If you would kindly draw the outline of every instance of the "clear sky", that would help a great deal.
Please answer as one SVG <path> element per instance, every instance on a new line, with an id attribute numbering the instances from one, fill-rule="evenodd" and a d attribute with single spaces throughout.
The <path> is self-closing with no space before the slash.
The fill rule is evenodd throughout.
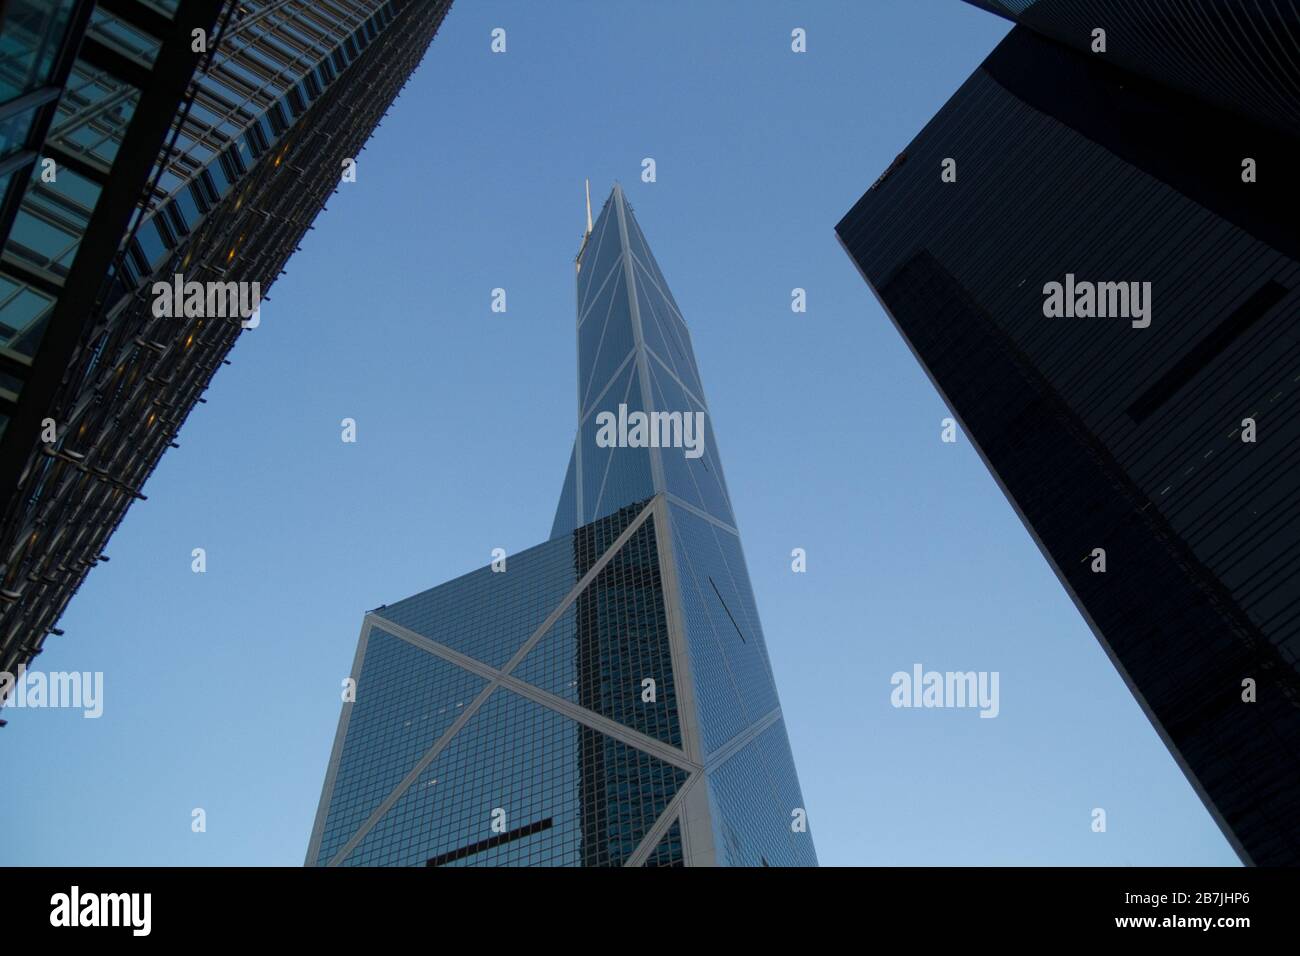
<path id="1" fill-rule="evenodd" d="M 1230 849 L 968 442 L 940 442 L 943 404 L 835 238 L 833 226 L 1003 36 L 1008 24 L 957 0 L 493 2 L 460 0 L 381 128 L 263 306 L 261 327 L 246 333 L 117 533 L 37 662 L 38 670 L 104 671 L 104 713 L 8 709 L 3 713 L 0 864 L 302 864 L 364 611 L 435 585 L 548 537 L 575 426 L 574 260 L 583 226 L 582 179 L 591 177 L 594 205 L 620 180 L 690 326 L 822 864 L 1236 864 Z M 1000 714 L 892 708 L 890 675 L 913 667 L 1000 672 Z M 808 53 L 790 52 L 792 28 L 807 29 Z M 494 286 L 507 289 L 507 314 L 489 311 Z M 807 289 L 808 313 L 791 313 L 792 288 Z M 807 574 L 790 572 L 793 547 L 807 550 Z M 494 27 L 507 30 L 507 53 L 489 52 Z M 357 443 L 340 441 L 342 418 L 357 420 Z M 207 573 L 191 572 L 193 548 L 207 549 Z M 655 158 L 658 182 L 640 181 L 643 158 Z M 207 832 L 191 832 L 192 809 L 205 809 Z M 1090 829 L 1095 807 L 1107 811 L 1107 832 Z"/>

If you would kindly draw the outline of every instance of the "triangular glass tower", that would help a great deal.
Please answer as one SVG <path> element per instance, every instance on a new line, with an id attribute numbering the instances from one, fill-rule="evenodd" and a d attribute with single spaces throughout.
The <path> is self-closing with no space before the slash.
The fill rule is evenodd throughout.
<path id="1" fill-rule="evenodd" d="M 598 866 L 817 865 L 812 840 L 688 329 L 623 193 L 616 184 L 578 255 L 578 428 L 549 542 L 366 615 L 354 665 L 355 701 L 345 701 L 307 857 L 307 865 L 587 865 Z"/>

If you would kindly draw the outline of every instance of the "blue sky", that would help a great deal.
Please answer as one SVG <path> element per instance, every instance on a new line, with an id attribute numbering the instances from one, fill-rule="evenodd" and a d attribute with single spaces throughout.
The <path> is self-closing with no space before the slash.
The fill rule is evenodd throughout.
<path id="1" fill-rule="evenodd" d="M 834 237 L 834 224 L 996 44 L 1008 25 L 957 0 L 786 3 L 460 2 L 343 186 L 270 294 L 259 328 L 246 333 L 121 527 L 39 659 L 40 670 L 104 671 L 104 716 L 88 721 L 75 711 L 6 709 L 0 816 L 17 824 L 0 849 L 0 864 L 301 864 L 305 852 L 363 612 L 486 564 L 494 546 L 517 552 L 547 538 L 575 426 L 574 260 L 583 226 L 582 182 L 590 176 L 595 205 L 621 180 L 692 332 L 822 864 L 1234 865 L 1237 860 L 967 441 L 940 442 L 944 406 Z M 937 670 L 999 671 L 1001 715 L 984 721 L 972 710 L 892 708 L 890 675 L 918 663 Z M 791 288 L 807 289 L 808 313 L 790 312 Z M 507 289 L 508 313 L 489 311 L 492 288 Z M 807 29 L 808 53 L 790 52 L 792 28 Z M 489 52 L 492 28 L 507 30 L 507 53 Z M 793 547 L 807 550 L 807 574 L 790 572 Z M 190 572 L 194 547 L 207 549 L 208 573 Z M 357 420 L 357 443 L 340 442 L 342 418 Z M 640 182 L 642 158 L 656 159 L 657 183 Z M 1092 808 L 1107 810 L 1107 833 L 1091 832 Z M 193 808 L 206 810 L 207 832 L 190 832 Z"/>

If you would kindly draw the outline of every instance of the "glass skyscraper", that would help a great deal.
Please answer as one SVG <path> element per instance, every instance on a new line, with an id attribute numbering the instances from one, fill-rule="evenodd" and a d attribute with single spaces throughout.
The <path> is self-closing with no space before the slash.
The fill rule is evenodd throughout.
<path id="1" fill-rule="evenodd" d="M 422 57 L 451 4 L 445 0 L 11 0 L 0 11 L 0 518 L 0 671 L 14 672 L 37 655 L 84 576 L 106 556 L 104 546 L 182 426 L 241 333 L 244 317 L 225 314 L 157 317 L 150 292 L 155 280 L 257 284 L 265 295 L 341 179 L 343 160 L 354 159 Z"/>
<path id="2" fill-rule="evenodd" d="M 836 232 L 995 477 L 1147 715 L 1243 861 L 1264 865 L 1300 864 L 1300 326 L 1300 244 L 1291 179 L 1299 149 L 1294 103 L 1300 84 L 1300 58 L 1275 56 L 1282 38 L 1300 36 L 1300 12 L 1293 3 L 980 1 L 1020 22 L 839 223 Z M 1065 314 L 1050 305 L 1053 287 L 1078 289 Z M 1105 30 L 1107 50 L 1093 49 L 1093 31 Z"/>
<path id="3" fill-rule="evenodd" d="M 355 699 L 344 704 L 306 860 L 308 865 L 366 866 L 575 865 L 593 866 L 816 865 L 815 852 L 689 332 L 620 186 L 615 186 L 579 252 L 577 277 L 578 427 L 549 541 L 365 616 L 354 666 Z M 642 413 L 651 424 L 636 435 Z"/>
<path id="4" fill-rule="evenodd" d="M 1096 42 L 1094 30 L 1105 31 L 1105 60 L 1117 67 L 1246 116 L 1264 126 L 1300 136 L 1300 86 L 1296 81 L 1298 43 L 1295 28 L 1300 12 L 1296 0 L 1146 0 L 966 0 L 973 5 L 986 9 L 1083 53 L 1092 53 Z"/>

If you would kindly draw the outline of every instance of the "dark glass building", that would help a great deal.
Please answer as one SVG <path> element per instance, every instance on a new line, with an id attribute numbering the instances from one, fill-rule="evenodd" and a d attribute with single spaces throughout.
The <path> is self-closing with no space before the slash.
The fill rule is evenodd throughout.
<path id="1" fill-rule="evenodd" d="M 1026 0 L 966 0 L 971 4 L 991 11 L 1082 52 L 1091 53 L 1097 44 L 1096 29 L 1104 30 L 1106 61 L 1156 82 L 1245 115 L 1259 123 L 1296 136 L 1300 134 L 1300 86 L 1295 79 L 1300 57 L 1300 38 L 1294 30 L 1300 11 L 1295 0 Z"/>
<path id="2" fill-rule="evenodd" d="M 689 332 L 620 187 L 615 187 L 594 227 L 590 223 L 578 260 L 578 427 L 550 540 L 527 551 L 366 615 L 354 667 L 356 701 L 344 704 L 308 854 L 307 865 L 585 865 L 589 866 L 816 865 L 816 857 Z M 634 437 L 641 414 L 654 423 L 656 440 Z"/>
<path id="3" fill-rule="evenodd" d="M 0 572 L 0 670 L 12 672 L 33 658 L 90 568 L 105 559 L 104 545 L 192 410 L 250 317 L 206 312 L 184 318 L 154 316 L 154 281 L 258 284 L 264 296 L 340 180 L 344 158 L 355 158 L 423 55 L 451 3 L 447 0 L 10 0 L 0 7 Z"/>
<path id="4" fill-rule="evenodd" d="M 1022 20 L 837 225 L 841 241 L 971 440 L 1126 682 L 1243 861 L 1258 864 L 1300 864 L 1300 324 L 1300 252 L 1289 185 L 1296 157 L 1294 94 L 1300 87 L 1300 57 L 1275 57 L 1277 28 L 1300 37 L 1300 20 L 1291 4 L 986 2 Z M 1110 53 L 1093 53 L 1088 40 L 1094 28 L 1107 29 Z M 1142 51 L 1162 48 L 1171 36 L 1178 63 Z M 1198 23 L 1214 38 L 1214 53 L 1203 56 Z M 1277 95 L 1255 95 L 1252 76 Z"/>

